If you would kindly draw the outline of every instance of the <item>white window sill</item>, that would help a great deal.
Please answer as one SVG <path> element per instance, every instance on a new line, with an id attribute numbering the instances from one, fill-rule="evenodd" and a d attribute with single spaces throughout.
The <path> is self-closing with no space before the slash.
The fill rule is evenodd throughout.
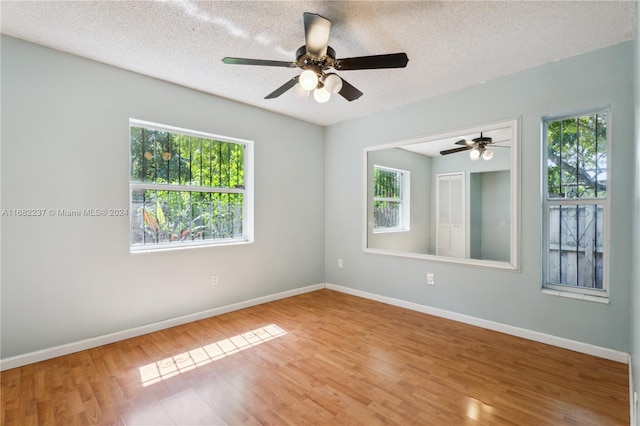
<path id="1" fill-rule="evenodd" d="M 541 293 L 545 294 L 562 297 L 574 299 L 583 300 L 605 304 L 609 304 L 610 302 L 608 297 L 596 296 L 579 293 L 573 292 L 550 289 L 544 288 Z"/>
<path id="2" fill-rule="evenodd" d="M 154 244 L 130 246 L 130 254 L 176 251 L 210 247 L 224 247 L 248 244 L 252 244 L 253 240 L 240 239 L 236 240 L 229 239 L 231 240 L 220 240 L 215 242 L 203 243 L 184 243 Z"/>
<path id="3" fill-rule="evenodd" d="M 387 229 L 374 229 L 373 232 L 374 234 L 393 233 L 407 232 L 411 230 L 410 229 L 402 228 L 389 228 Z"/>

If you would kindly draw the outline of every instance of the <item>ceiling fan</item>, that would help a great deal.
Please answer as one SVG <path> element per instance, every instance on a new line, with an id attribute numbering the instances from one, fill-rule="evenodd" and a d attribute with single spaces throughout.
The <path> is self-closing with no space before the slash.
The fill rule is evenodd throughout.
<path id="1" fill-rule="evenodd" d="M 306 98 L 312 90 L 314 98 L 319 103 L 327 102 L 332 94 L 338 93 L 347 100 L 352 101 L 361 97 L 363 93 L 334 73 L 326 72 L 332 68 L 338 71 L 391 68 L 405 68 L 409 60 L 406 53 L 398 53 L 337 59 L 335 51 L 328 45 L 331 21 L 317 14 L 304 12 L 305 44 L 297 50 L 295 62 L 226 57 L 221 60 L 226 64 L 271 66 L 303 69 L 302 73 L 287 82 L 265 97 L 265 99 L 272 99 L 278 97 L 293 87 L 294 93 L 300 98 Z"/>
<path id="2" fill-rule="evenodd" d="M 470 140 L 466 139 L 462 139 L 454 143 L 457 145 L 462 145 L 461 147 L 440 151 L 441 156 L 470 150 L 470 156 L 471 160 L 476 161 L 481 157 L 485 160 L 490 160 L 493 156 L 493 147 L 509 148 L 506 146 L 497 145 L 495 144 L 508 141 L 503 141 L 493 142 L 492 138 L 483 136 L 481 131 L 480 136 Z"/>

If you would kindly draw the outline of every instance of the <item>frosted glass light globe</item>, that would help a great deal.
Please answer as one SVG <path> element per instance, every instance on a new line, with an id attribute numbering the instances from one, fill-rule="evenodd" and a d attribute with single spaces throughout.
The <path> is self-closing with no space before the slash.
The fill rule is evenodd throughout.
<path id="1" fill-rule="evenodd" d="M 494 153 L 493 150 L 489 149 L 485 149 L 485 150 L 482 155 L 483 159 L 485 160 L 489 160 L 493 157 Z"/>
<path id="2" fill-rule="evenodd" d="M 299 83 L 294 86 L 293 91 L 294 94 L 297 98 L 302 99 L 306 99 L 309 95 L 310 91 L 305 90 Z"/>
<path id="3" fill-rule="evenodd" d="M 308 91 L 315 89 L 318 83 L 318 77 L 314 71 L 310 70 L 305 70 L 300 74 L 299 79 L 299 83 L 302 88 Z"/>
<path id="4" fill-rule="evenodd" d="M 331 75 L 327 76 L 324 82 L 324 88 L 330 93 L 339 93 L 342 88 L 343 84 L 342 79 L 338 76 L 335 74 L 329 74 Z"/>
<path id="5" fill-rule="evenodd" d="M 478 161 L 480 157 L 481 154 L 479 149 L 477 148 L 475 148 L 471 150 L 469 155 L 472 161 Z"/>
<path id="6" fill-rule="evenodd" d="M 330 92 L 329 92 L 323 87 L 319 88 L 314 89 L 314 99 L 319 103 L 324 103 L 328 102 L 331 96 Z"/>

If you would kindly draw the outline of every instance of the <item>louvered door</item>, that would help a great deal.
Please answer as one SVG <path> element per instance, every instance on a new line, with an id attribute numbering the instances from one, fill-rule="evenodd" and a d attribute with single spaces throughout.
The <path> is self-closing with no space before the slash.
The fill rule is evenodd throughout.
<path id="1" fill-rule="evenodd" d="M 450 174 L 437 174 L 436 215 L 437 220 L 436 229 L 436 255 L 455 257 L 465 257 L 465 186 L 464 173 L 454 173 Z"/>

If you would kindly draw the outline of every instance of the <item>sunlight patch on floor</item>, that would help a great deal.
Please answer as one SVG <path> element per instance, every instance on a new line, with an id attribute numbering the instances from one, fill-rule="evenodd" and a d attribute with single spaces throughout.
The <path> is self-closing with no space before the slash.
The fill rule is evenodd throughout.
<path id="1" fill-rule="evenodd" d="M 143 366 L 139 368 L 142 383 L 145 387 L 212 362 L 273 339 L 288 334 L 274 323 L 266 326 L 200 347 Z"/>

